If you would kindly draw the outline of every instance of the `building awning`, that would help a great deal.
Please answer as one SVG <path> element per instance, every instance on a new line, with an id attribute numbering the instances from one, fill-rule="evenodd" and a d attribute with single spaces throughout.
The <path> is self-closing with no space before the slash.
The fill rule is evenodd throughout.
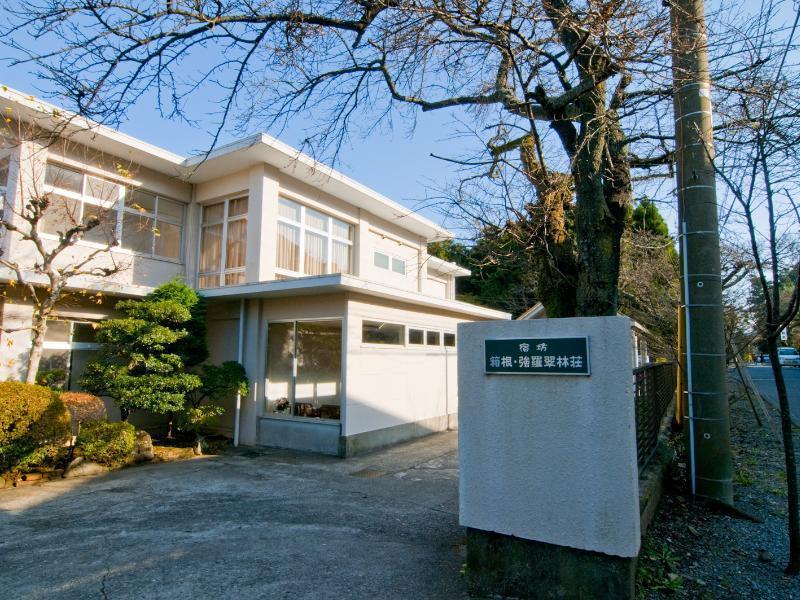
<path id="1" fill-rule="evenodd" d="M 250 283 L 200 290 L 200 294 L 209 299 L 225 299 L 274 298 L 347 292 L 363 294 L 369 296 L 452 312 L 481 319 L 508 320 L 512 317 L 509 313 L 454 300 L 447 300 L 363 280 L 351 275 L 341 274 L 333 274 L 292 279 Z"/>

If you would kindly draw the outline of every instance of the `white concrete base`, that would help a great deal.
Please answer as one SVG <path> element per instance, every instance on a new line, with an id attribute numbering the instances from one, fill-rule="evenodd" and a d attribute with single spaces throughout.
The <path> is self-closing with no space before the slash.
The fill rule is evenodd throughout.
<path id="1" fill-rule="evenodd" d="M 636 557 L 640 543 L 639 498 L 631 350 L 631 320 L 624 317 L 598 317 L 461 324 L 458 328 L 460 495 L 460 522 L 463 526 L 552 544 L 624 557 Z M 535 375 L 486 375 L 484 371 L 484 339 L 506 338 L 571 337 L 589 336 L 591 376 Z"/>

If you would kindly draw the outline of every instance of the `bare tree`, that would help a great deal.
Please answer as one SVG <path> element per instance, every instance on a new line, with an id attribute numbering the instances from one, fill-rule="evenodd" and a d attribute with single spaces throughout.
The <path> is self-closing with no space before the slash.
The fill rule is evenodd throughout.
<path id="1" fill-rule="evenodd" d="M 757 67 L 739 75 L 738 83 L 721 90 L 725 112 L 721 117 L 727 125 L 718 142 L 720 150 L 715 160 L 715 169 L 726 186 L 731 202 L 725 214 L 728 229 L 743 237 L 753 265 L 751 272 L 764 298 L 759 308 L 763 313 L 764 332 L 780 407 L 788 492 L 788 525 L 790 554 L 786 573 L 800 574 L 800 516 L 798 512 L 798 478 L 790 409 L 786 386 L 778 351 L 780 334 L 797 315 L 800 307 L 800 173 L 797 168 L 800 159 L 800 73 L 796 61 L 799 13 L 788 36 L 778 36 L 770 30 L 777 4 L 765 2 L 760 16 L 741 32 L 748 42 L 749 62 Z M 781 288 L 787 273 L 792 287 L 784 298 Z"/>
<path id="2" fill-rule="evenodd" d="M 620 246 L 626 204 L 631 202 L 633 170 L 669 165 L 671 130 L 662 131 L 654 117 L 671 109 L 667 9 L 655 0 L 564 0 L 442 3 L 437 0 L 365 0 L 298 3 L 294 0 L 247 3 L 236 0 L 102 3 L 91 0 L 32 0 L 23 8 L 7 7 L 12 19 L 3 39 L 41 66 L 40 76 L 51 80 L 84 114 L 115 125 L 142 94 L 154 94 L 166 115 L 189 118 L 186 109 L 204 82 L 208 93 L 218 93 L 220 128 L 230 121 L 241 126 L 254 122 L 277 128 L 298 115 L 317 116 L 321 124 L 308 143 L 336 150 L 354 128 L 368 131 L 397 113 L 414 117 L 413 111 L 449 110 L 476 135 L 473 151 L 456 158 L 470 172 L 454 201 L 461 214 L 485 225 L 498 223 L 495 207 L 511 218 L 548 214 L 558 231 L 557 219 L 564 212 L 573 223 L 561 233 L 537 228 L 547 287 L 555 292 L 545 300 L 554 314 L 605 315 L 617 311 Z M 480 179 L 503 185 L 497 190 L 471 186 Z M 39 51 L 43 44 L 57 49 L 46 54 Z M 523 194 L 514 196 L 512 178 Z"/>
<path id="3" fill-rule="evenodd" d="M 116 228 L 108 224 L 117 209 L 97 207 L 93 211 L 82 214 L 79 202 L 72 202 L 45 188 L 45 181 L 58 186 L 58 171 L 46 173 L 40 154 L 53 147 L 65 147 L 70 142 L 60 137 L 59 132 L 44 132 L 19 120 L 12 113 L 5 113 L 6 130 L 1 137 L 18 152 L 19 166 L 16 172 L 16 197 L 7 197 L 0 221 L 0 231 L 12 237 L 13 251 L 0 256 L 0 266 L 10 270 L 12 275 L 7 285 L 14 291 L 14 302 L 19 300 L 33 304 L 31 326 L 1 327 L 6 334 L 29 329 L 31 334 L 25 381 L 34 384 L 39 368 L 48 321 L 59 306 L 67 305 L 81 296 L 90 296 L 97 302 L 101 301 L 101 294 L 91 294 L 80 287 L 81 278 L 108 278 L 127 267 L 118 262 L 111 250 L 117 243 Z M 76 245 L 86 238 L 91 234 L 94 245 L 75 253 Z M 11 301 L 7 288 L 1 292 L 7 303 Z M 32 152 L 25 151 L 32 141 L 37 149 Z"/>

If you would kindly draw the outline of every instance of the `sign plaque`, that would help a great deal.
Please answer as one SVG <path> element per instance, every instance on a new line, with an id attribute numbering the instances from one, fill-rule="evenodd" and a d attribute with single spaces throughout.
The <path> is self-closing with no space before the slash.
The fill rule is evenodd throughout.
<path id="1" fill-rule="evenodd" d="M 589 337 L 567 337 L 559 338 L 485 339 L 485 373 L 489 374 L 574 375 L 590 376 L 589 351 Z"/>

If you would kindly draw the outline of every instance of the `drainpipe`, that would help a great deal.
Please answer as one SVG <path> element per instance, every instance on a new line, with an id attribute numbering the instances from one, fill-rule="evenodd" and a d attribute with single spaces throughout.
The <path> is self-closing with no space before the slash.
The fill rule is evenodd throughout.
<path id="1" fill-rule="evenodd" d="M 243 297 L 240 301 L 239 327 L 238 338 L 238 350 L 237 359 L 240 364 L 242 364 L 243 358 L 243 341 L 244 327 L 245 305 L 245 300 Z M 239 443 L 240 420 L 241 410 L 241 394 L 237 390 L 236 399 L 235 417 L 234 428 L 234 447 L 238 447 Z"/>

